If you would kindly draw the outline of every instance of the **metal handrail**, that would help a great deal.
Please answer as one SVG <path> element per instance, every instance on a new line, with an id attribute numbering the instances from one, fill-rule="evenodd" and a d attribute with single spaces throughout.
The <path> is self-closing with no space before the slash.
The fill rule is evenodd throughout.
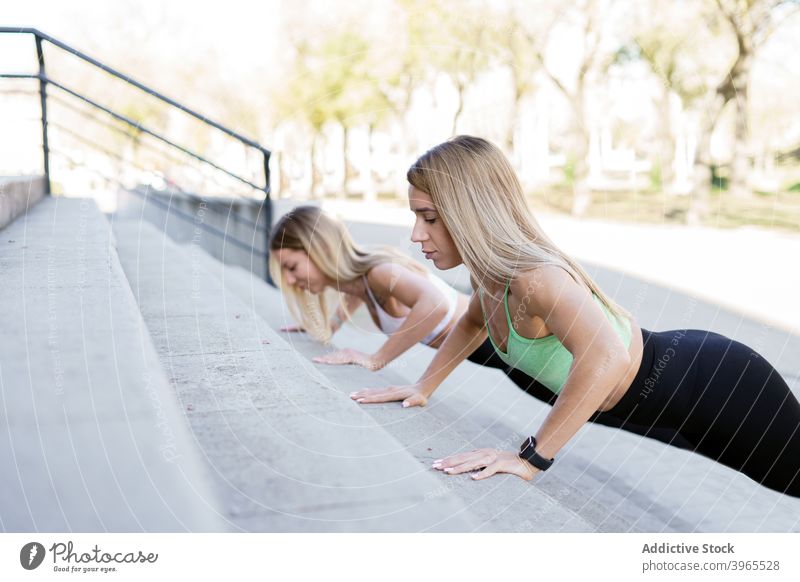
<path id="1" fill-rule="evenodd" d="M 129 76 L 124 74 L 55 38 L 42 32 L 35 28 L 27 27 L 0 27 L 0 34 L 6 33 L 11 34 L 32 34 L 41 42 L 43 40 L 79 58 L 141 90 L 215 128 L 249 146 L 259 150 L 266 154 L 271 153 L 268 149 L 253 140 L 242 135 L 224 126 L 160 93 Z"/>
<path id="2" fill-rule="evenodd" d="M 98 145 L 80 134 L 63 125 L 51 121 L 50 123 L 61 131 L 73 139 L 80 142 L 85 146 L 100 152 L 109 157 L 132 165 L 143 172 L 149 171 L 149 169 L 141 165 L 134 162 L 130 162 L 117 153 Z M 246 217 L 233 213 L 228 212 L 228 220 L 245 225 L 258 232 L 267 232 L 268 234 L 269 229 Z M 183 195 L 192 197 L 206 204 L 206 208 L 214 210 L 214 204 L 220 202 L 225 203 L 225 200 L 214 200 L 208 197 L 208 194 L 201 195 L 185 190 L 180 190 L 179 193 Z M 133 191 L 125 186 L 121 181 L 115 180 L 112 181 L 127 191 Z M 97 173 L 103 178 L 111 181 L 106 175 Z"/>
<path id="3" fill-rule="evenodd" d="M 253 188 L 264 192 L 263 208 L 266 214 L 267 232 L 272 221 L 272 203 L 270 195 L 270 173 L 269 164 L 271 151 L 257 142 L 213 120 L 174 100 L 63 42 L 34 28 L 26 27 L 0 27 L 0 34 L 31 34 L 35 40 L 39 74 L 1 73 L 0 78 L 15 79 L 38 79 L 42 116 L 42 144 L 44 156 L 45 194 L 51 194 L 50 163 L 47 112 L 47 84 L 51 85 L 124 123 L 141 131 L 232 178 Z M 168 139 L 151 129 L 147 128 L 123 115 L 56 81 L 46 75 L 43 45 L 44 41 L 78 58 L 177 109 L 237 140 L 244 145 L 260 152 L 263 156 L 264 186 L 260 186 L 228 170 L 195 152 Z M 265 248 L 265 259 L 268 263 L 268 248 Z M 267 264 L 267 281 L 271 283 Z"/>

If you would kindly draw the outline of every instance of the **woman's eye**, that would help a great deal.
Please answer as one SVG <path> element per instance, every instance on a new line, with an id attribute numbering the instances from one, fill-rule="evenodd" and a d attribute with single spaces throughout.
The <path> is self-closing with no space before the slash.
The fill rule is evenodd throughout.
<path id="1" fill-rule="evenodd" d="M 425 222 L 429 224 L 433 224 L 437 221 L 436 220 L 435 218 L 431 219 L 425 219 Z"/>

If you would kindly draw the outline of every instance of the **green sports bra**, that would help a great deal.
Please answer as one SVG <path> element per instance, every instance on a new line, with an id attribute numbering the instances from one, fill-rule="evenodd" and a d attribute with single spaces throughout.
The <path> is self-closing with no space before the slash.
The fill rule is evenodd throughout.
<path id="1" fill-rule="evenodd" d="M 505 288 L 504 302 L 509 332 L 506 352 L 501 351 L 491 337 L 491 332 L 488 333 L 490 341 L 496 352 L 506 364 L 525 373 L 534 378 L 556 394 L 560 393 L 568 375 L 573 359 L 572 355 L 554 334 L 538 338 L 524 338 L 515 331 L 510 318 L 507 298 L 510 279 Z M 624 317 L 626 324 L 624 328 L 593 291 L 592 296 L 598 303 L 627 347 L 631 344 L 631 322 Z M 481 306 L 488 332 L 489 328 L 483 305 L 483 289 L 480 293 Z"/>

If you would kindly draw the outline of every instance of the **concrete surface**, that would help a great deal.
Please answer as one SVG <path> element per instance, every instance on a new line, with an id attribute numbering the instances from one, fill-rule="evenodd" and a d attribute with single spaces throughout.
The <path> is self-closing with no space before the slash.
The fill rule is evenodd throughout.
<path id="1" fill-rule="evenodd" d="M 230 524 L 241 531 L 472 531 L 479 525 L 461 501 L 447 492 L 437 496 L 438 481 L 402 445 L 312 366 L 214 276 L 206 271 L 196 254 L 200 247 L 182 249 L 146 221 L 114 221 L 120 256 L 164 368 L 192 428 L 194 437 L 203 454 Z"/>
<path id="2" fill-rule="evenodd" d="M 475 531 L 509 532 L 522 531 L 548 532 L 571 531 L 641 531 L 619 514 L 586 495 L 556 475 L 550 475 L 533 486 L 516 477 L 504 475 L 476 483 L 467 476 L 448 476 L 429 467 L 432 461 L 448 454 L 483 446 L 513 449 L 525 438 L 519 428 L 508 427 L 501 418 L 494 423 L 488 422 L 479 402 L 466 400 L 456 401 L 451 399 L 433 406 L 404 410 L 396 403 L 360 407 L 419 461 L 421 468 L 431 474 L 438 484 L 428 495 L 437 500 L 451 494 L 461 499 L 480 522 Z M 286 322 L 286 314 L 279 292 L 238 267 L 225 266 L 206 255 L 197 253 L 208 271 L 217 274 L 231 293 L 237 296 L 276 329 Z M 360 387 L 386 385 L 404 380 L 393 365 L 375 374 L 357 366 L 330 366 L 314 365 L 330 382 L 333 388 L 345 395 Z M 282 334 L 299 356 L 307 359 L 325 352 L 325 348 L 304 334 Z M 483 375 L 477 381 L 494 384 L 507 382 L 502 374 L 476 367 Z M 349 334 L 345 337 L 377 339 L 377 334 L 347 326 Z M 658 521 L 659 529 L 669 527 Z"/>
<path id="3" fill-rule="evenodd" d="M 546 478 L 562 480 L 614 515 L 628 520 L 632 527 L 650 531 L 800 531 L 800 501 L 762 487 L 741 474 L 701 456 L 607 427 L 586 425 L 562 453 L 557 470 L 548 471 Z M 688 328 L 711 329 L 749 344 L 774 364 L 797 394 L 796 354 L 800 352 L 800 339 L 785 331 L 750 319 L 707 301 L 584 262 L 588 271 L 603 288 L 634 313 L 641 326 L 653 330 Z M 473 446 L 492 446 L 492 439 L 507 440 L 509 434 L 532 434 L 550 408 L 519 390 L 496 371 L 483 369 L 465 361 L 438 390 L 428 410 L 445 405 L 460 412 L 451 417 L 452 426 L 459 429 L 468 415 L 478 413 L 487 435 Z M 362 310 L 352 325 L 345 326 L 334 338 L 334 345 L 374 352 L 385 340 Z M 436 352 L 421 344 L 394 362 L 389 369 L 407 382 L 417 379 Z M 351 222 L 350 229 L 359 242 L 395 244 L 409 234 L 400 227 Z M 263 303 L 262 313 L 274 326 L 292 323 L 276 297 L 266 301 L 258 291 L 260 282 L 239 284 L 257 308 Z M 381 372 L 357 387 L 385 385 Z M 291 336 L 292 346 L 306 350 L 301 334 Z M 460 273 L 440 272 L 460 286 Z M 226 269 L 228 285 L 236 279 L 234 267 Z M 336 375 L 335 367 L 319 366 L 328 375 Z M 264 310 L 276 310 L 271 317 Z M 397 415 L 410 415 L 401 409 Z"/>
<path id="4" fill-rule="evenodd" d="M 0 394 L 2 401 L 0 420 L 0 529 L 9 532 L 59 532 L 216 531 L 224 527 L 186 424 L 168 387 L 115 251 L 109 224 L 92 201 L 46 197 L 0 232 Z"/>
<path id="5" fill-rule="evenodd" d="M 11 223 L 17 216 L 25 213 L 44 196 L 44 178 L 40 176 L 21 176 L 19 177 L 0 177 L 0 229 Z"/>

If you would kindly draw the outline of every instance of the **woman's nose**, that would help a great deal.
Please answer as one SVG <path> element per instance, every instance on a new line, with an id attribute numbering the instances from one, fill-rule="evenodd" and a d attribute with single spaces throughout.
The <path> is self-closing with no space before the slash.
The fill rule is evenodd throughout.
<path id="1" fill-rule="evenodd" d="M 416 243 L 425 241 L 427 237 L 423 229 L 417 222 L 412 230 L 411 237 L 411 241 Z"/>
<path id="2" fill-rule="evenodd" d="M 290 273 L 286 273 L 285 278 L 286 276 L 286 280 L 289 285 L 294 285 L 296 282 L 296 278 Z"/>

